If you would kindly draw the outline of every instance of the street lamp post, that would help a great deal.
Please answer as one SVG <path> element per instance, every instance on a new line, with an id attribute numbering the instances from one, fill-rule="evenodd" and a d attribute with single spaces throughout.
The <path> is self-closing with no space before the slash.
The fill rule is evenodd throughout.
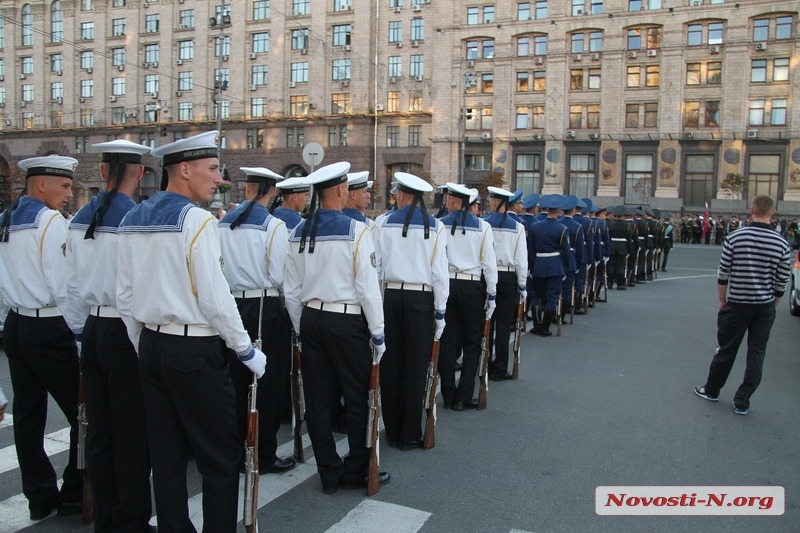
<path id="1" fill-rule="evenodd" d="M 216 112 L 216 128 L 221 134 L 222 130 L 222 92 L 227 89 L 228 82 L 223 79 L 223 67 L 225 46 L 225 29 L 231 26 L 231 16 L 227 13 L 222 13 L 217 17 L 211 17 L 209 20 L 211 29 L 219 29 L 218 44 L 218 63 L 217 74 L 214 85 L 214 100 Z M 220 153 L 222 147 L 220 145 Z"/>

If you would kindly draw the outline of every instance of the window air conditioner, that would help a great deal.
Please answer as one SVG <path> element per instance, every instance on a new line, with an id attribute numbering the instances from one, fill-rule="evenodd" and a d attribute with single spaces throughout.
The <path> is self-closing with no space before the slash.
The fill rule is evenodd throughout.
<path id="1" fill-rule="evenodd" d="M 348 87 L 350 83 L 349 80 L 342 80 L 340 84 L 340 86 L 344 88 L 344 87 Z"/>
<path id="2" fill-rule="evenodd" d="M 55 103 L 59 104 L 63 104 L 63 97 L 58 97 L 54 99 Z"/>
<path id="3" fill-rule="evenodd" d="M 93 68 L 89 67 L 91 68 L 87 68 L 86 71 L 88 74 L 92 74 L 93 72 Z"/>
<path id="4" fill-rule="evenodd" d="M 394 8 L 394 12 L 396 13 L 400 13 L 402 9 L 402 7 L 401 6 L 397 6 Z"/>
<path id="5" fill-rule="evenodd" d="M 767 43 L 764 43 L 760 42 L 755 44 L 755 49 L 759 51 L 763 51 L 767 50 Z"/>
<path id="6" fill-rule="evenodd" d="M 543 58 L 538 56 L 534 57 L 534 64 L 538 65 L 542 65 L 543 63 Z"/>
<path id="7" fill-rule="evenodd" d="M 421 6 L 419 5 L 413 5 L 412 7 L 412 11 L 415 12 L 420 12 L 421 10 Z"/>
<path id="8" fill-rule="evenodd" d="M 117 70 L 121 72 L 125 70 L 125 65 L 123 64 L 119 64 L 117 68 L 119 69 Z"/>
<path id="9" fill-rule="evenodd" d="M 253 60 L 257 58 L 257 54 L 253 52 L 252 51 L 249 55 L 249 59 Z"/>
<path id="10" fill-rule="evenodd" d="M 296 84 L 295 82 L 291 81 L 290 81 L 288 85 L 290 89 L 291 88 L 295 88 Z"/>
<path id="11" fill-rule="evenodd" d="M 417 48 L 415 47 L 419 47 L 419 42 L 415 40 L 413 41 L 411 41 L 411 46 Z"/>
<path id="12" fill-rule="evenodd" d="M 344 51 L 347 52 L 351 51 L 351 46 L 349 45 L 344 45 L 343 48 Z"/>
<path id="13" fill-rule="evenodd" d="M 749 139 L 757 139 L 758 137 L 758 130 L 753 129 L 750 129 L 746 130 L 746 138 Z"/>
<path id="14" fill-rule="evenodd" d="M 343 140 L 339 142 L 339 146 L 347 146 L 347 141 L 345 140 Z"/>
<path id="15" fill-rule="evenodd" d="M 647 56 L 650 57 L 656 57 L 657 55 L 657 50 L 647 50 Z"/>
<path id="16" fill-rule="evenodd" d="M 375 110 L 379 112 L 385 111 L 384 110 L 384 105 L 382 104 L 376 104 Z"/>
<path id="17" fill-rule="evenodd" d="M 596 140 L 594 141 L 600 140 L 600 134 L 598 133 L 590 133 L 589 136 L 591 140 Z"/>
<path id="18" fill-rule="evenodd" d="M 633 51 L 629 51 L 627 54 L 628 59 L 636 59 L 637 57 L 637 52 Z"/>
<path id="19" fill-rule="evenodd" d="M 307 48 L 303 48 L 302 50 L 301 48 L 301 55 L 306 55 L 308 54 L 308 50 Z"/>
<path id="20" fill-rule="evenodd" d="M 55 75 L 57 76 L 61 76 L 63 75 L 63 71 L 61 70 L 57 70 L 56 72 L 55 70 Z"/>
<path id="21" fill-rule="evenodd" d="M 118 97 L 114 95 L 110 95 L 112 96 L 109 96 L 109 102 L 116 102 L 117 98 Z"/>
<path id="22" fill-rule="evenodd" d="M 593 53 L 590 55 L 590 59 L 593 61 L 599 61 L 601 57 L 602 56 L 598 53 Z"/>
<path id="23" fill-rule="evenodd" d="M 18 76 L 20 80 L 22 80 L 26 79 L 26 75 L 21 73 L 22 74 L 18 74 L 20 75 Z"/>
<path id="24" fill-rule="evenodd" d="M 85 103 L 85 98 L 80 98 L 79 101 L 79 103 Z"/>
<path id="25" fill-rule="evenodd" d="M 181 92 L 183 91 L 177 90 L 179 91 L 175 91 L 177 92 L 175 93 L 177 97 L 181 97 L 183 93 Z"/>
<path id="26" fill-rule="evenodd" d="M 296 142 L 296 147 L 301 148 L 303 148 L 304 144 L 303 142 L 298 142 L 297 144 Z"/>
<path id="27" fill-rule="evenodd" d="M 183 62 L 181 59 L 177 59 L 176 61 L 176 65 L 180 66 L 181 64 L 182 66 Z"/>
<path id="28" fill-rule="evenodd" d="M 419 76 L 415 76 L 415 80 L 418 81 L 423 81 L 424 79 L 425 78 L 421 75 L 417 75 Z"/>
<path id="29" fill-rule="evenodd" d="M 402 48 L 403 44 L 402 42 L 397 42 L 396 45 L 397 48 Z"/>
<path id="30" fill-rule="evenodd" d="M 582 55 L 580 54 L 573 54 L 572 57 L 573 61 L 581 61 L 582 59 Z"/>
<path id="31" fill-rule="evenodd" d="M 255 85 L 250 85 L 250 91 L 255 91 L 257 90 L 257 86 Z"/>
<path id="32" fill-rule="evenodd" d="M 391 77 L 388 79 L 388 83 L 393 84 L 395 84 L 397 82 L 397 78 L 395 77 Z"/>
<path id="33" fill-rule="evenodd" d="M 491 133 L 482 133 L 481 135 L 481 139 L 484 140 L 491 140 L 492 136 Z"/>
<path id="34" fill-rule="evenodd" d="M 711 47 L 710 45 L 709 52 L 712 54 L 716 54 L 720 53 L 720 47 L 716 45 L 712 45 Z"/>

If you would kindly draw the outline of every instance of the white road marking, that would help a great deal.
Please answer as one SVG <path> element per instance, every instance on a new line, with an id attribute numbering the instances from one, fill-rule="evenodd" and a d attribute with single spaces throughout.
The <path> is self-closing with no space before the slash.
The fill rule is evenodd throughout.
<path id="1" fill-rule="evenodd" d="M 55 432 L 45 435 L 44 444 L 45 451 L 48 456 L 51 456 L 69 449 L 69 436 L 70 428 L 67 427 Z M 17 453 L 15 446 L 11 445 L 4 448 L 0 449 L 0 474 L 19 468 Z"/>
<path id="2" fill-rule="evenodd" d="M 0 428 L 9 427 L 13 426 L 13 417 L 10 413 L 6 413 L 4 417 L 3 421 L 0 421 Z"/>
<path id="3" fill-rule="evenodd" d="M 2 516 L 0 523 L 0 531 L 9 532 L 18 531 L 38 523 L 29 518 L 28 499 L 21 493 L 0 502 L 0 516 Z M 61 478 L 56 482 L 60 489 L 62 482 Z M 55 510 L 49 517 L 56 516 Z"/>
<path id="4" fill-rule="evenodd" d="M 716 277 L 716 274 L 705 274 L 707 275 L 685 276 L 678 277 L 658 278 L 647 282 L 671 281 L 674 280 L 690 279 L 701 278 Z"/>
<path id="5" fill-rule="evenodd" d="M 387 531 L 395 533 L 415 533 L 421 529 L 431 514 L 417 509 L 371 499 L 365 499 L 354 508 L 340 521 L 327 530 L 326 533 L 370 533 L 376 531 Z"/>

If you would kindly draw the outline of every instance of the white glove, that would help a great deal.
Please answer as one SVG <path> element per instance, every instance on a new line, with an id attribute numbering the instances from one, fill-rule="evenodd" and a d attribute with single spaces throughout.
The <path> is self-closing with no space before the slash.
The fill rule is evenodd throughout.
<path id="1" fill-rule="evenodd" d="M 246 367 L 250 370 L 260 379 L 264 374 L 267 362 L 265 354 L 261 350 L 254 348 L 254 354 L 247 360 L 242 360 Z"/>
<path id="2" fill-rule="evenodd" d="M 372 342 L 375 348 L 376 352 L 376 363 L 379 364 L 386 350 L 385 336 L 381 335 L 380 337 L 373 337 Z"/>
<path id="3" fill-rule="evenodd" d="M 519 290 L 519 294 L 523 302 L 527 300 L 527 292 L 525 288 L 520 288 Z"/>
<path id="4" fill-rule="evenodd" d="M 444 313 L 437 312 L 435 314 L 435 328 L 434 339 L 438 341 L 441 337 L 445 328 L 445 317 Z"/>
<path id="5" fill-rule="evenodd" d="M 493 313 L 496 306 L 495 296 L 491 295 L 487 299 L 485 310 L 486 308 L 486 320 L 491 319 Z"/>

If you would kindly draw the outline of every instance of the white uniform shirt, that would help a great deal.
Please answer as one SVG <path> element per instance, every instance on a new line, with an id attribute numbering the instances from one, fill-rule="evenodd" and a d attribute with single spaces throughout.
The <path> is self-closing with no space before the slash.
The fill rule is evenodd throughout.
<path id="1" fill-rule="evenodd" d="M 479 277 L 483 273 L 487 286 L 487 293 L 491 295 L 496 294 L 497 275 L 497 265 L 494 247 L 493 231 L 490 225 L 483 220 L 468 213 L 466 214 L 467 223 L 465 227 L 460 224 L 456 226 L 455 234 L 450 234 L 453 217 L 461 217 L 461 212 L 457 211 L 441 218 L 448 232 L 447 251 L 450 272 L 468 274 Z"/>
<path id="2" fill-rule="evenodd" d="M 66 262 L 65 251 L 67 231 L 67 222 L 59 211 L 50 209 L 40 200 L 29 197 L 22 197 L 13 215 L 10 227 L 9 242 L 0 243 L 0 296 L 7 307 L 19 307 L 31 309 L 58 307 L 63 313 L 67 306 Z"/>
<path id="3" fill-rule="evenodd" d="M 492 230 L 494 242 L 494 248 L 498 267 L 514 267 L 516 274 L 518 287 L 526 287 L 528 271 L 528 259 L 526 233 L 523 225 L 515 220 L 509 215 L 499 226 L 492 224 Z M 493 213 L 490 217 L 502 218 L 503 213 Z"/>
<path id="4" fill-rule="evenodd" d="M 300 320 L 304 304 L 315 299 L 327 303 L 360 304 L 372 336 L 379 337 L 384 335 L 384 322 L 383 307 L 376 269 L 376 257 L 371 231 L 364 223 L 350 218 L 338 211 L 319 209 L 316 215 L 320 218 L 314 253 L 309 253 L 308 241 L 303 253 L 299 253 L 302 230 L 308 219 L 304 221 L 295 228 L 289 238 L 289 246 L 286 262 L 284 283 L 286 306 L 296 331 L 300 334 Z"/>
<path id="5" fill-rule="evenodd" d="M 172 192 L 160 192 L 128 213 L 121 225 L 118 248 L 117 306 L 121 314 L 130 316 L 141 325 L 146 324 L 163 325 L 171 323 L 212 327 L 218 332 L 227 345 L 241 357 L 249 353 L 252 348 L 251 340 L 242 323 L 236 304 L 222 270 L 223 264 L 219 240 L 219 229 L 214 215 L 190 203 L 188 198 Z M 138 333 L 130 335 L 138 340 Z"/>
<path id="6" fill-rule="evenodd" d="M 447 256 L 447 234 L 445 226 L 441 222 L 430 215 L 429 238 L 424 240 L 424 228 L 420 215 L 421 211 L 417 207 L 408 230 L 407 238 L 401 235 L 409 207 L 394 211 L 387 216 L 380 216 L 377 221 L 377 250 L 382 268 L 380 274 L 382 282 L 399 282 L 431 285 L 433 292 L 435 309 L 444 312 L 449 294 L 449 274 Z"/>
<path id="7" fill-rule="evenodd" d="M 245 222 L 231 230 L 230 225 L 247 206 L 250 202 L 245 202 L 227 214 L 219 224 L 221 249 L 225 267 L 224 274 L 232 291 L 245 291 L 255 289 L 283 289 L 284 264 L 288 238 L 288 232 L 285 222 L 269 214 L 264 206 L 256 204 Z"/>

